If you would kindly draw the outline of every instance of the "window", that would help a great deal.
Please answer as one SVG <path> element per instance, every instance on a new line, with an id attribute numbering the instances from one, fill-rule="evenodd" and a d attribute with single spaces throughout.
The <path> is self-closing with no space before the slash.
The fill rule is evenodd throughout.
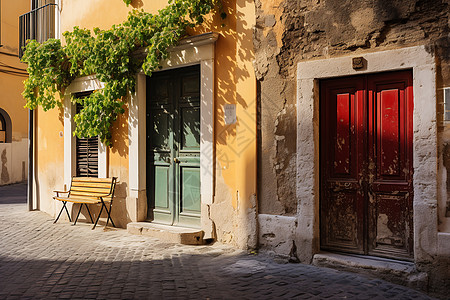
<path id="1" fill-rule="evenodd" d="M 80 138 L 76 137 L 76 176 L 83 177 L 98 177 L 98 168 L 99 152 L 98 137 L 84 138 Z M 91 93 L 89 92 L 85 93 L 79 93 L 74 97 L 81 98 L 88 96 Z M 82 108 L 82 105 L 78 104 L 76 106 L 76 110 L 77 114 Z"/>
<path id="2" fill-rule="evenodd" d="M 6 143 L 6 122 L 3 116 L 0 113 L 0 143 Z"/>
<path id="3" fill-rule="evenodd" d="M 11 143 L 12 141 L 12 123 L 10 117 L 6 111 L 0 108 L 0 143 Z"/>
<path id="4" fill-rule="evenodd" d="M 444 88 L 444 111 L 445 109 L 444 120 L 446 121 L 450 121 L 450 87 L 446 88 Z"/>

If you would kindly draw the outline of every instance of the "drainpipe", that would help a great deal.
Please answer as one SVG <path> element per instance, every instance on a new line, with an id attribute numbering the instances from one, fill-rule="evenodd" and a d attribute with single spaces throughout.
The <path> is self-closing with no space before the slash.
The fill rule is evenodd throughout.
<path id="1" fill-rule="evenodd" d="M 33 141 L 34 133 L 33 135 L 34 127 L 34 117 L 33 110 L 29 110 L 29 114 L 28 121 L 29 124 L 28 129 L 28 137 L 29 141 L 28 146 L 28 193 L 27 198 L 28 210 L 31 211 L 33 210 L 33 163 L 33 157 L 34 139 Z"/>

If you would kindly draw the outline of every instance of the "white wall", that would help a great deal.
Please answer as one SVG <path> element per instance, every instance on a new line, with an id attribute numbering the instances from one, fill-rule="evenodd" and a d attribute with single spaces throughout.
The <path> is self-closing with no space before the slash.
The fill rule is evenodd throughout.
<path id="1" fill-rule="evenodd" d="M 25 181 L 27 179 L 28 171 L 28 139 L 23 139 L 20 141 L 14 141 L 11 143 L 0 143 L 0 185 L 4 185 L 14 183 Z"/>

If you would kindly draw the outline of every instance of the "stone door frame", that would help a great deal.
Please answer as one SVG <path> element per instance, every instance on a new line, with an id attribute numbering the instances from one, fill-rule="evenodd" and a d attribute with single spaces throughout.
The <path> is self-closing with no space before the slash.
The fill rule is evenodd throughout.
<path id="1" fill-rule="evenodd" d="M 201 163 L 200 168 L 202 216 L 207 204 L 212 204 L 214 192 L 213 182 L 214 176 L 214 146 L 213 142 L 214 136 L 214 65 L 215 43 L 219 35 L 212 32 L 195 36 L 181 40 L 178 46 L 171 49 L 169 58 L 161 63 L 162 70 L 166 70 L 200 64 L 200 83 L 201 87 L 200 94 L 200 157 Z M 127 203 L 132 221 L 145 221 L 147 217 L 146 174 L 146 75 L 141 71 L 137 76 L 136 92 L 130 96 L 128 122 L 129 154 L 129 193 Z M 202 229 L 207 237 L 212 231 L 213 227 L 204 224 L 202 219 Z"/>
<path id="2" fill-rule="evenodd" d="M 414 110 L 413 115 L 413 137 L 414 197 L 413 208 L 414 230 L 414 259 L 415 263 L 430 261 L 437 252 L 437 202 L 438 187 L 437 172 L 438 163 L 437 156 L 436 95 L 436 70 L 434 54 L 424 46 L 413 47 L 347 56 L 343 57 L 301 62 L 297 64 L 297 171 L 296 186 L 298 226 L 295 233 L 298 247 L 298 258 L 304 262 L 310 262 L 315 254 L 319 252 L 320 248 L 319 203 L 320 199 L 319 186 L 319 142 L 320 138 L 319 129 L 319 80 L 323 79 L 353 75 L 412 69 L 413 77 Z M 356 70 L 352 68 L 352 57 L 363 57 L 364 67 Z"/>

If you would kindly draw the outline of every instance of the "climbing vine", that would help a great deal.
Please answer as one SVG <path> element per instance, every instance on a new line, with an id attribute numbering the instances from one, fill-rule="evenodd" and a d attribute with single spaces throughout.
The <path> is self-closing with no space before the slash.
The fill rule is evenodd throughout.
<path id="1" fill-rule="evenodd" d="M 80 137 L 100 136 L 101 141 L 111 146 L 111 125 L 124 110 L 124 103 L 122 99 L 135 89 L 135 75 L 141 69 L 148 75 L 158 68 L 161 60 L 168 58 L 168 48 L 176 44 L 186 33 L 186 29 L 203 23 L 207 14 L 221 10 L 219 0 L 169 0 L 168 6 L 154 14 L 135 9 L 130 12 L 126 21 L 107 30 L 94 29 L 93 31 L 76 27 L 70 32 L 63 33 L 67 45 L 62 45 L 59 39 L 51 39 L 41 44 L 33 40 L 28 42 L 22 61 L 28 64 L 29 77 L 25 82 L 23 95 L 26 100 L 26 107 L 34 109 L 40 106 L 46 111 L 62 105 L 61 101 L 65 88 L 77 77 L 95 74 L 99 80 L 105 84 L 103 88 L 82 99 L 72 98 L 72 102 L 81 104 L 83 108 L 74 116 L 75 126 L 74 134 Z M 144 59 L 135 54 L 140 48 L 144 48 L 146 55 Z M 123 0 L 128 7 L 132 0 Z M 225 18 L 223 11 L 220 17 Z M 56 98 L 59 91 L 60 98 Z"/>

